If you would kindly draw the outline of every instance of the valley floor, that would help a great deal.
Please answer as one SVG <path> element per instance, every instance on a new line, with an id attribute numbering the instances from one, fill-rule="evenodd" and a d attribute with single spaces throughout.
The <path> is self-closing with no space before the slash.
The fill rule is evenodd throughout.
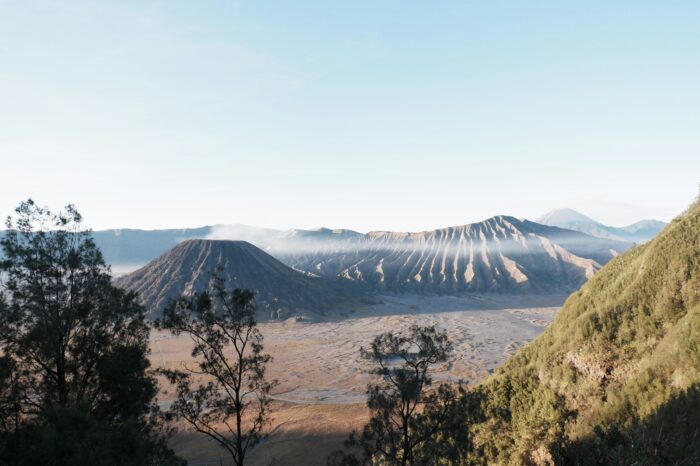
<path id="1" fill-rule="evenodd" d="M 250 456 L 250 465 L 323 465 L 328 454 L 340 447 L 352 428 L 360 428 L 367 419 L 364 393 L 369 377 L 365 372 L 366 367 L 359 357 L 359 347 L 368 345 L 374 336 L 385 331 L 400 331 L 412 325 L 434 325 L 447 331 L 455 349 L 453 361 L 438 371 L 436 379 L 462 380 L 471 383 L 480 381 L 521 347 L 542 332 L 559 310 L 563 296 L 501 300 L 493 298 L 384 297 L 381 304 L 357 310 L 345 319 L 315 322 L 293 321 L 260 323 L 260 327 L 265 339 L 265 349 L 275 358 L 269 368 L 269 377 L 280 382 L 273 392 L 274 401 L 270 436 Z M 177 453 L 197 465 L 227 463 L 224 451 L 197 434 L 182 432 L 171 441 Z M 155 366 L 179 367 L 181 363 L 190 359 L 190 344 L 186 336 L 175 337 L 155 332 L 152 337 L 152 361 Z M 166 389 L 159 399 L 166 407 L 172 392 Z"/>

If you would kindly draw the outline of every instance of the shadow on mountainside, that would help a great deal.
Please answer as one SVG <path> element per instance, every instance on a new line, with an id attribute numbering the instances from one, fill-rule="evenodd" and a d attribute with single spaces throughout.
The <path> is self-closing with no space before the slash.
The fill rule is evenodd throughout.
<path id="1" fill-rule="evenodd" d="M 299 465 L 312 466 L 325 466 L 327 458 L 331 453 L 343 448 L 351 428 L 341 429 L 330 429 L 327 433 L 320 432 L 321 425 L 327 427 L 322 417 L 321 422 L 314 417 L 288 420 L 273 430 L 268 437 L 257 446 L 246 460 L 246 464 L 250 466 L 295 466 Z M 233 462 L 227 452 L 199 434 L 192 432 L 181 432 L 171 439 L 171 447 L 182 457 L 187 459 L 189 465 L 200 466 L 233 466 Z M 364 404 L 359 404 L 352 407 L 364 413 Z M 293 424 L 291 429 L 285 428 L 288 423 Z"/>
<path id="2" fill-rule="evenodd" d="M 595 427 L 593 436 L 569 443 L 565 451 L 566 465 L 612 465 L 617 466 L 640 465 L 700 465 L 700 383 L 696 383 L 685 391 L 667 401 L 653 414 L 642 420 L 636 419 L 628 426 L 611 425 L 607 427 Z"/>

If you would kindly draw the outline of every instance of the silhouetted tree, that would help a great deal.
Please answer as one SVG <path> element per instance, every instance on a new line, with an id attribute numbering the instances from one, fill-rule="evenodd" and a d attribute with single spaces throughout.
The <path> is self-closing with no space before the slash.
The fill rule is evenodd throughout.
<path id="1" fill-rule="evenodd" d="M 6 449 L 10 440 L 10 434 L 18 430 L 22 418 L 21 401 L 22 394 L 21 387 L 18 382 L 18 372 L 15 361 L 10 356 L 0 356 L 0 458 Z M 4 312 L 2 299 L 0 296 L 0 313 Z"/>
<path id="2" fill-rule="evenodd" d="M 464 392 L 461 388 L 456 390 L 446 384 L 431 390 L 432 380 L 430 370 L 436 365 L 447 361 L 452 348 L 445 332 L 439 332 L 433 326 L 425 327 L 412 326 L 406 334 L 385 333 L 375 337 L 369 349 L 361 348 L 361 356 L 372 365 L 371 373 L 380 377 L 380 382 L 368 384 L 367 395 L 371 418 L 361 433 L 353 432 L 346 444 L 347 448 L 361 449 L 362 457 L 358 458 L 352 453 L 337 452 L 329 458 L 329 464 L 336 465 L 383 464 L 398 465 L 420 465 L 437 464 L 439 460 L 458 462 L 468 442 L 464 428 Z"/>
<path id="3" fill-rule="evenodd" d="M 164 310 L 162 319 L 156 324 L 159 328 L 169 330 L 175 335 L 186 334 L 193 342 L 192 356 L 197 358 L 196 369 L 183 366 L 183 370 L 163 370 L 162 372 L 176 388 L 177 397 L 170 409 L 171 413 L 189 423 L 195 430 L 208 436 L 229 452 L 236 466 L 243 465 L 247 454 L 263 438 L 263 430 L 269 419 L 269 392 L 276 382 L 268 382 L 265 377 L 266 366 L 271 360 L 271 356 L 263 352 L 263 338 L 257 326 L 253 292 L 243 289 L 227 290 L 218 272 L 214 278 L 213 292 L 198 294 L 191 297 L 182 297 L 173 302 Z M 193 376 L 202 377 L 202 381 L 194 381 Z"/>
<path id="4" fill-rule="evenodd" d="M 96 462 L 103 464 L 139 464 L 176 462 L 174 455 L 167 449 L 157 421 L 156 380 L 149 372 L 149 328 L 144 319 L 144 310 L 136 301 L 136 296 L 113 287 L 109 270 L 88 231 L 81 227 L 81 216 L 72 205 L 59 213 L 53 213 L 29 200 L 16 208 L 16 217 L 8 217 L 6 234 L 0 243 L 3 250 L 0 272 L 4 277 L 4 295 L 0 301 L 0 434 L 4 439 L 0 456 L 12 464 L 91 464 L 87 457 L 108 450 L 110 455 Z M 72 419 L 78 423 L 69 426 Z"/>

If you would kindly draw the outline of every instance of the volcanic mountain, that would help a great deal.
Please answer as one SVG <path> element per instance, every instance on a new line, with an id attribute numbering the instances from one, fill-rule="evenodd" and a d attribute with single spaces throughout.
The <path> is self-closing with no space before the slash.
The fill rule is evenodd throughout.
<path id="1" fill-rule="evenodd" d="M 215 225 L 195 228 L 152 230 L 129 229 L 117 229 L 96 231 L 92 233 L 95 242 L 102 252 L 106 262 L 113 266 L 113 271 L 118 275 L 120 270 L 133 270 L 139 266 L 147 263 L 183 241 L 193 239 L 233 239 L 247 241 L 257 245 L 265 238 L 279 234 L 278 230 L 272 230 L 242 225 Z M 212 234 L 219 231 L 218 235 Z"/>
<path id="2" fill-rule="evenodd" d="M 260 317 L 280 318 L 296 313 L 322 314 L 331 306 L 345 300 L 348 294 L 333 283 L 321 278 L 311 277 L 290 268 L 260 249 L 245 241 L 201 240 L 185 240 L 142 268 L 118 279 L 116 284 L 125 289 L 138 292 L 142 303 L 152 312 L 158 312 L 171 300 L 179 296 L 210 290 L 213 284 L 212 272 L 219 268 L 227 288 L 246 288 L 254 290 Z"/>
<path id="3" fill-rule="evenodd" d="M 371 232 L 366 234 L 346 229 L 334 229 L 322 228 L 311 230 L 292 229 L 287 231 L 236 224 L 230 225 L 214 225 L 195 228 L 151 230 L 121 229 L 94 231 L 93 236 L 107 263 L 111 264 L 113 273 L 118 276 L 142 266 L 183 241 L 191 239 L 240 240 L 246 241 L 266 251 L 289 265 L 310 262 L 309 254 L 350 252 L 374 242 L 379 238 L 390 236 L 403 238 L 402 242 L 409 238 L 415 239 L 420 235 L 427 236 L 432 232 L 413 233 L 397 232 Z M 623 228 L 608 227 L 570 209 L 560 209 L 551 212 L 540 219 L 537 223 L 581 232 L 591 236 L 625 243 L 644 242 L 656 235 L 665 224 L 654 220 L 644 220 Z M 437 235 L 446 230 L 458 230 L 465 225 L 435 231 Z M 613 248 L 618 252 L 628 246 L 617 243 Z M 595 250 L 599 250 L 602 243 L 595 241 L 590 245 Z M 599 256 L 596 260 L 602 265 L 608 258 Z M 0 230 L 0 238 L 5 234 Z M 578 237 L 583 241 L 586 237 Z"/>
<path id="4" fill-rule="evenodd" d="M 257 231 L 251 227 L 222 227 L 214 230 L 221 237 L 229 236 L 233 239 L 248 239 L 265 252 L 255 248 L 257 256 L 264 255 L 265 260 L 257 259 L 255 270 L 234 270 L 232 274 L 241 282 L 254 275 L 259 280 L 250 285 L 260 290 L 259 299 L 267 299 L 262 290 L 277 290 L 274 298 L 281 299 L 289 291 L 296 295 L 306 293 L 294 286 L 275 287 L 276 281 L 290 277 L 324 289 L 314 293 L 311 305 L 319 305 L 318 296 L 328 296 L 328 284 L 344 289 L 348 283 L 372 293 L 404 294 L 524 293 L 561 294 L 575 290 L 613 257 L 629 248 L 630 243 L 594 237 L 580 232 L 548 226 L 508 216 L 498 216 L 478 223 L 414 233 L 377 231 L 364 234 L 349 230 L 320 229 L 316 230 Z M 119 281 L 142 293 L 147 304 L 158 306 L 177 292 L 169 289 L 183 286 L 169 283 L 204 281 L 192 264 L 193 258 L 173 260 L 172 253 L 194 255 L 190 249 L 195 245 L 208 251 L 217 241 L 189 240 L 182 243 L 144 268 Z M 211 271 L 217 263 L 209 252 L 202 270 Z M 234 261 L 240 267 L 250 262 Z M 240 251 L 233 256 L 249 257 Z M 292 308 L 300 307 L 298 303 L 288 303 Z M 309 302 L 302 302 L 301 307 L 309 307 Z M 296 270 L 304 274 L 288 275 Z M 151 274 L 163 281 L 155 281 Z M 185 267 L 181 273 L 176 267 Z M 173 231 L 171 240 L 178 234 Z"/>
<path id="5" fill-rule="evenodd" d="M 596 237 L 616 240 L 620 241 L 642 243 L 648 241 L 656 236 L 666 225 L 664 222 L 653 220 L 642 220 L 633 224 L 623 227 L 615 227 L 604 225 L 576 211 L 566 208 L 562 208 L 549 212 L 536 221 L 546 225 L 579 231 Z"/>
<path id="6" fill-rule="evenodd" d="M 308 241 L 304 247 L 291 247 L 282 240 L 268 245 L 267 251 L 295 269 L 323 277 L 341 279 L 361 283 L 374 291 L 396 293 L 456 294 L 482 292 L 512 293 L 516 292 L 563 293 L 575 290 L 609 260 L 630 247 L 629 243 L 593 237 L 579 232 L 544 225 L 508 216 L 497 216 L 482 222 L 460 226 L 416 233 L 384 232 L 330 234 L 331 229 L 316 235 L 296 233 L 293 237 L 318 237 L 317 241 Z"/>

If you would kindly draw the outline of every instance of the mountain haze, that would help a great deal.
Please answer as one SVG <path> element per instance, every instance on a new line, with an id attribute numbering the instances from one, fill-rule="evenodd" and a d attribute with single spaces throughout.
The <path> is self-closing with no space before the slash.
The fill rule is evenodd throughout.
<path id="1" fill-rule="evenodd" d="M 112 265 L 115 271 L 132 270 L 147 263 L 183 241 L 191 239 L 236 240 L 246 241 L 266 251 L 289 265 L 297 264 L 306 267 L 309 254 L 344 252 L 372 249 L 381 244 L 396 243 L 390 248 L 413 246 L 422 248 L 420 237 L 439 236 L 450 230 L 456 231 L 468 225 L 464 225 L 417 233 L 376 231 L 365 234 L 351 230 L 320 228 L 312 230 L 296 229 L 280 230 L 236 224 L 232 225 L 216 225 L 193 228 L 154 230 L 120 229 L 92 231 L 93 236 L 107 263 Z M 592 258 L 601 265 L 610 259 L 609 249 L 619 252 L 629 246 L 626 241 L 619 242 L 611 241 L 607 248 L 598 240 L 570 232 L 559 232 L 556 242 L 564 247 L 574 246 L 572 242 L 563 240 L 568 234 L 576 244 L 572 253 L 587 258 Z M 627 228 L 636 234 L 645 234 L 659 226 L 653 221 L 641 221 Z M 552 217 L 547 217 L 544 221 L 557 223 Z M 514 218 L 507 216 L 499 216 L 493 218 Z M 470 224 L 477 225 L 490 220 Z M 588 251 L 579 255 L 587 247 Z M 0 237 L 5 233 L 0 230 Z M 307 272 L 316 273 L 313 269 Z"/>
<path id="2" fill-rule="evenodd" d="M 270 235 L 277 234 L 277 231 L 243 225 L 215 225 L 194 228 L 152 230 L 128 229 L 117 229 L 93 231 L 93 239 L 102 252 L 107 263 L 118 266 L 131 265 L 142 265 L 152 260 L 171 248 L 183 241 L 191 239 L 228 239 L 219 237 L 214 233 L 225 231 L 228 237 L 235 236 L 237 239 L 255 243 Z"/>
<path id="3" fill-rule="evenodd" d="M 629 247 L 628 243 L 596 238 L 577 232 L 543 225 L 507 216 L 497 216 L 482 222 L 430 231 L 414 233 L 392 232 L 371 232 L 364 235 L 346 233 L 344 238 L 310 243 L 311 249 L 281 247 L 286 243 L 270 244 L 268 251 L 293 268 L 323 277 L 347 280 L 360 283 L 375 291 L 395 293 L 411 292 L 418 293 L 453 294 L 480 292 L 516 293 L 521 292 L 565 292 L 574 290 L 612 258 Z"/>
<path id="4" fill-rule="evenodd" d="M 421 232 L 398 232 L 378 231 L 363 233 L 350 230 L 321 228 L 313 230 L 294 229 L 285 231 L 240 225 L 218 225 L 189 229 L 153 230 L 106 230 L 93 232 L 93 238 L 117 276 L 140 267 L 183 242 L 196 239 L 245 241 L 261 249 L 286 265 L 307 275 L 342 283 L 350 282 L 369 292 L 397 294 L 410 293 L 431 294 L 498 293 L 528 293 L 561 294 L 573 291 L 613 257 L 629 248 L 631 243 L 595 237 L 576 231 L 548 226 L 508 216 L 497 216 L 481 222 Z M 649 226 L 641 222 L 636 226 L 640 232 Z"/>
<path id="5" fill-rule="evenodd" d="M 628 242 L 641 243 L 648 241 L 658 234 L 666 225 L 664 222 L 653 220 L 642 220 L 633 224 L 623 227 L 615 227 L 604 225 L 574 210 L 566 208 L 554 210 L 537 219 L 537 222 L 546 225 L 579 231 L 596 237 Z"/>

